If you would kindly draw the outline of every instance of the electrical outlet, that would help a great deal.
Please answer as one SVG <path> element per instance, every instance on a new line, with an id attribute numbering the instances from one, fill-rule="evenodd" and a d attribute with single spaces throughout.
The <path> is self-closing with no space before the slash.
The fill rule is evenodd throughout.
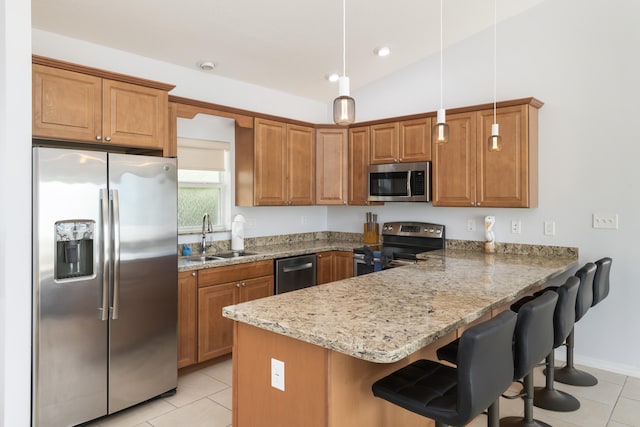
<path id="1" fill-rule="evenodd" d="M 301 224 L 304 225 L 308 224 L 309 220 L 309 218 L 308 217 L 303 215 L 302 217 L 301 215 Z"/>
<path id="2" fill-rule="evenodd" d="M 256 226 L 256 219 L 254 218 L 247 218 L 247 227 L 251 228 L 255 228 Z"/>
<path id="3" fill-rule="evenodd" d="M 469 219 L 467 223 L 467 230 L 468 232 L 472 232 L 476 231 L 476 221 L 473 219 Z"/>
<path id="4" fill-rule="evenodd" d="M 618 229 L 618 214 L 593 214 L 593 228 L 606 229 Z"/>
<path id="5" fill-rule="evenodd" d="M 511 223 L 511 233 L 518 234 L 522 233 L 521 232 L 521 221 L 519 220 L 512 220 Z"/>
<path id="6" fill-rule="evenodd" d="M 554 236 L 555 234 L 555 222 L 553 221 L 544 221 L 544 235 L 549 236 Z"/>
<path id="7" fill-rule="evenodd" d="M 271 360 L 271 386 L 282 391 L 285 391 L 285 366 L 284 362 L 273 358 Z"/>

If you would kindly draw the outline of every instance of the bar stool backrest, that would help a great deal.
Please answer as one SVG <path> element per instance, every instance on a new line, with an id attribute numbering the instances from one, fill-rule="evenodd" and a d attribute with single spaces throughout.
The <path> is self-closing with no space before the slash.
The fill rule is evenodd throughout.
<path id="1" fill-rule="evenodd" d="M 563 285 L 557 288 L 558 299 L 554 314 L 554 342 L 553 347 L 556 348 L 563 344 L 574 327 L 575 319 L 575 307 L 580 281 L 576 276 L 570 276 Z"/>
<path id="2" fill-rule="evenodd" d="M 596 272 L 594 278 L 593 299 L 592 306 L 594 306 L 606 298 L 609 293 L 609 280 L 612 258 L 606 257 L 596 261 Z"/>
<path id="3" fill-rule="evenodd" d="M 596 265 L 593 263 L 587 263 L 574 274 L 580 281 L 575 311 L 575 321 L 577 322 L 584 316 L 591 306 L 593 302 L 593 285 L 596 269 Z"/>

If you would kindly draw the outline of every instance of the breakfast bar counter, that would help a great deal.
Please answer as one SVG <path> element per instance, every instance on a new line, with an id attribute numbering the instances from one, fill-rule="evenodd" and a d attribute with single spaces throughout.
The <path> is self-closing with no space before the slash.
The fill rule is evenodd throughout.
<path id="1" fill-rule="evenodd" d="M 473 252 L 436 251 L 428 254 L 417 264 L 387 270 L 224 308 L 223 315 L 236 321 L 234 327 L 233 371 L 234 427 L 253 426 L 270 419 L 269 425 L 341 427 L 354 426 L 425 426 L 425 419 L 373 397 L 369 388 L 375 380 L 418 358 L 433 358 L 437 348 L 458 337 L 465 326 L 488 318 L 507 307 L 515 299 L 539 289 L 577 264 L 577 258 L 510 255 L 489 255 Z M 283 378 L 284 390 L 272 387 L 272 359 L 284 362 Z"/>

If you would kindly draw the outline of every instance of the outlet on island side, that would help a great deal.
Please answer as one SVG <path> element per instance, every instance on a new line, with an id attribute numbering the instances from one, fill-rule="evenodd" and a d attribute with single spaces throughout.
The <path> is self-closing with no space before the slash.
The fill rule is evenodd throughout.
<path id="1" fill-rule="evenodd" d="M 282 391 L 285 391 L 285 366 L 284 362 L 273 358 L 271 360 L 271 386 Z"/>

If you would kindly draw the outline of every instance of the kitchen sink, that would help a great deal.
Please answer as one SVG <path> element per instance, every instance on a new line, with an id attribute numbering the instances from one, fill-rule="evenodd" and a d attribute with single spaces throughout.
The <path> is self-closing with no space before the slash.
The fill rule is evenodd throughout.
<path id="1" fill-rule="evenodd" d="M 240 257 L 245 256 L 255 255 L 257 254 L 253 252 L 241 251 L 231 251 L 233 252 L 229 252 L 217 254 L 213 256 L 216 259 L 224 259 Z"/>

